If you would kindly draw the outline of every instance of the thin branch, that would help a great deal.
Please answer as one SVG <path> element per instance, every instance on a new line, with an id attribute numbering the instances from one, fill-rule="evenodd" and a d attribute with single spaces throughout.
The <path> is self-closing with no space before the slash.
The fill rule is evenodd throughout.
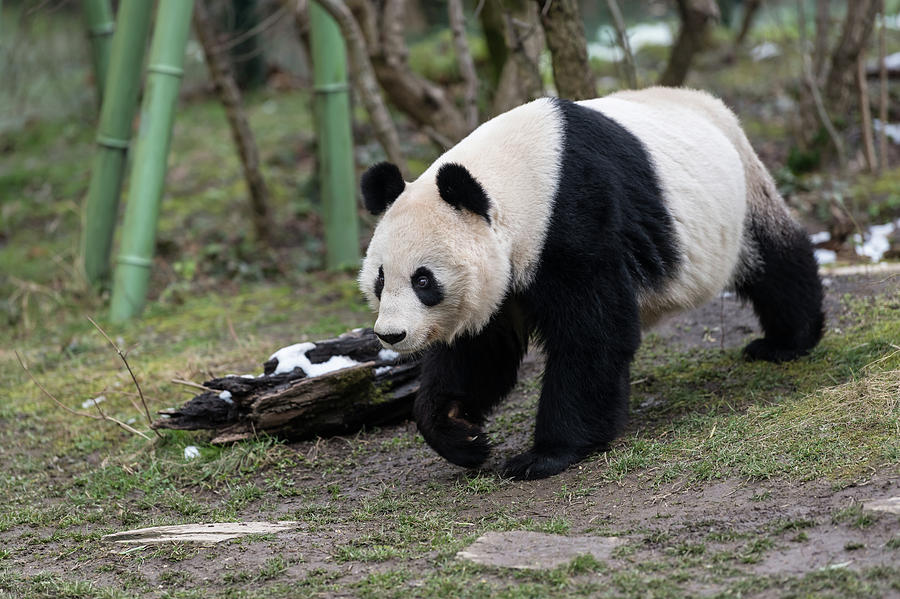
<path id="1" fill-rule="evenodd" d="M 215 391 L 215 390 L 200 384 L 194 382 L 181 379 L 171 379 L 170 382 L 175 384 L 179 384 L 184 386 L 193 388 L 205 391 Z"/>
<path id="2" fill-rule="evenodd" d="M 109 343 L 114 349 L 121 359 L 129 373 L 138 392 L 148 423 L 152 425 L 152 420 L 150 416 L 148 407 L 144 396 L 142 390 L 134 373 L 130 366 L 124 353 L 118 346 L 94 320 L 89 316 L 86 317 L 91 323 Z M 154 429 L 157 436 L 161 437 L 162 435 Z"/>
<path id="3" fill-rule="evenodd" d="M 243 171 L 251 206 L 252 218 L 257 240 L 263 244 L 270 245 L 272 228 L 270 202 L 270 194 L 260 168 L 259 152 L 243 106 L 241 94 L 232 72 L 231 65 L 216 47 L 215 41 L 216 35 L 209 13 L 203 0 L 196 0 L 194 7 L 193 21 L 195 31 L 202 47 L 211 78 L 220 100 L 224 108 Z"/>
<path id="4" fill-rule="evenodd" d="M 13 351 L 20 365 L 35 385 L 52 401 L 59 407 L 68 413 L 77 416 L 97 420 L 103 420 L 113 422 L 125 430 L 131 433 L 136 434 L 150 441 L 150 439 L 147 435 L 139 431 L 115 418 L 105 415 L 99 408 L 97 403 L 93 404 L 98 407 L 101 416 L 95 416 L 91 414 L 75 410 L 64 404 L 45 388 L 37 379 L 26 365 L 17 350 Z"/>
<path id="5" fill-rule="evenodd" d="M 636 89 L 638 85 L 637 80 L 635 62 L 628 38 L 626 26 L 620 9 L 616 0 L 607 0 L 607 4 L 614 26 L 617 36 L 618 42 L 623 52 L 623 59 L 622 63 L 625 74 L 626 81 L 629 88 Z"/>
<path id="6" fill-rule="evenodd" d="M 465 84 L 464 102 L 466 123 L 470 129 L 474 129 L 478 124 L 478 115 L 477 98 L 478 80 L 473 60 L 466 36 L 465 25 L 465 19 L 461 0 L 448 0 L 448 14 L 461 75 Z"/>
<path id="7" fill-rule="evenodd" d="M 800 42 L 802 57 L 803 76 L 812 96 L 820 122 L 825 128 L 836 150 L 839 164 L 842 172 L 846 170 L 846 159 L 842 142 L 826 110 L 812 67 L 812 62 L 808 52 L 806 35 L 805 14 L 802 0 L 797 0 L 798 20 L 798 27 L 800 34 Z"/>

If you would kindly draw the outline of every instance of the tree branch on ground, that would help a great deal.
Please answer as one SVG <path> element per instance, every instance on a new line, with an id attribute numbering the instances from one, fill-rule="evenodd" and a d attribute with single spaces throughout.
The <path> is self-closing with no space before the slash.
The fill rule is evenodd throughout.
<path id="1" fill-rule="evenodd" d="M 534 0 L 541 9 L 540 18 L 548 48 L 551 54 L 554 81 L 559 96 L 575 100 L 588 99 L 596 96 L 596 85 L 589 61 L 583 23 L 577 0 Z"/>
<path id="2" fill-rule="evenodd" d="M 113 417 L 107 415 L 100 410 L 95 400 L 94 405 L 98 408 L 99 416 L 75 410 L 65 405 L 44 387 L 31 372 L 23 360 L 18 351 L 13 351 L 20 365 L 32 381 L 52 402 L 65 411 L 75 416 L 92 419 L 112 422 L 127 432 L 138 435 L 149 441 L 150 437 L 127 424 Z M 159 435 L 158 431 L 155 432 Z"/>
<path id="3" fill-rule="evenodd" d="M 204 0 L 195 0 L 193 17 L 195 31 L 202 47 L 211 78 L 224 109 L 240 159 L 251 202 L 253 224 L 257 239 L 266 244 L 271 242 L 272 227 L 269 190 L 260 169 L 260 161 L 257 146 L 242 104 L 241 94 L 231 69 L 229 61 L 221 54 L 216 33 Z"/>

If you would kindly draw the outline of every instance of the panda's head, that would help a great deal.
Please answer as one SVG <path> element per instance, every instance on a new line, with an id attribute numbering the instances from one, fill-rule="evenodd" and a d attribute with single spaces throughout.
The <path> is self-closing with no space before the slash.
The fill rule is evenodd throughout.
<path id="1" fill-rule="evenodd" d="M 459 334 L 476 333 L 487 323 L 502 301 L 510 272 L 509 257 L 493 227 L 491 202 L 485 191 L 465 166 L 453 163 L 435 164 L 413 183 L 405 183 L 398 168 L 394 164 L 378 163 L 362 176 L 361 185 L 365 206 L 374 215 L 384 214 L 375 230 L 359 275 L 359 283 L 372 308 L 378 314 L 374 329 L 384 346 L 402 353 L 417 352 L 436 342 L 451 343 Z"/>

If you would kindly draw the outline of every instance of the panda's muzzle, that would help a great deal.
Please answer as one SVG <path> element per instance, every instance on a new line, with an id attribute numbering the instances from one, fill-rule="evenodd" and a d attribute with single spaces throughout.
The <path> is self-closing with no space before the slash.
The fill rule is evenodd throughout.
<path id="1" fill-rule="evenodd" d="M 397 333 L 386 333 L 382 334 L 377 331 L 375 331 L 376 336 L 380 339 L 386 343 L 393 345 L 403 340 L 406 336 L 406 332 L 402 331 Z"/>

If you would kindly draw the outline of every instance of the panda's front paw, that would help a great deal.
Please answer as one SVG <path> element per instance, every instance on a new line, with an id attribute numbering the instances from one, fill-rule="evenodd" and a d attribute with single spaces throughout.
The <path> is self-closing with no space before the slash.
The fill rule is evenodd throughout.
<path id="1" fill-rule="evenodd" d="M 743 350 L 743 354 L 746 359 L 751 361 L 762 360 L 776 363 L 780 363 L 793 360 L 800 357 L 808 354 L 810 350 L 780 347 L 765 338 L 761 338 L 753 341 L 746 346 Z"/>
<path id="2" fill-rule="evenodd" d="M 507 460 L 501 473 L 505 477 L 520 480 L 531 480 L 545 478 L 560 473 L 572 464 L 581 460 L 584 456 L 583 452 L 569 451 L 539 452 L 531 450 Z"/>

